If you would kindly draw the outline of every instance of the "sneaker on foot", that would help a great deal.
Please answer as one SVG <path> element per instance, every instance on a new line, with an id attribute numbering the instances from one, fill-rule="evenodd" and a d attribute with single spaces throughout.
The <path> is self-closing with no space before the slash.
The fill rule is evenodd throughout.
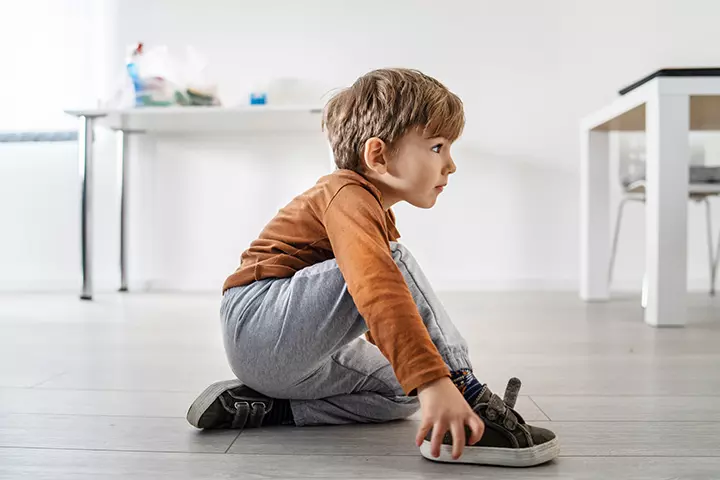
<path id="1" fill-rule="evenodd" d="M 214 383 L 205 389 L 197 398 L 190 407 L 186 418 L 191 425 L 201 429 L 224 428 L 242 429 L 260 427 L 266 419 L 269 412 L 273 409 L 275 401 L 246 386 L 237 380 L 228 380 Z"/>
<path id="2" fill-rule="evenodd" d="M 441 448 L 440 455 L 437 459 L 431 455 L 431 437 L 432 431 L 428 433 L 420 449 L 422 455 L 432 461 L 452 463 L 463 463 L 515 467 L 526 467 L 538 465 L 550 461 L 558 456 L 560 449 L 559 443 L 554 433 L 549 430 L 528 425 L 514 408 L 521 384 L 515 377 L 508 382 L 504 400 L 490 391 L 485 385 L 472 408 L 481 418 L 486 426 L 482 439 L 476 444 L 466 446 L 462 455 L 457 461 L 452 458 L 452 437 L 450 432 L 446 433 Z M 466 437 L 470 436 L 469 429 L 466 429 Z"/>

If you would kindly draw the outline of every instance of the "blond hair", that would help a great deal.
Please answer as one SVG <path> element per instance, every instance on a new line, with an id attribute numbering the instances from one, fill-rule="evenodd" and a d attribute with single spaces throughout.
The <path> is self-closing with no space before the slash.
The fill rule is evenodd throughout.
<path id="1" fill-rule="evenodd" d="M 396 68 L 374 70 L 358 78 L 353 85 L 337 93 L 328 101 L 323 113 L 323 129 L 327 131 L 337 167 L 362 172 L 362 151 L 367 140 L 377 136 L 392 148 L 394 142 L 400 138 L 411 128 L 419 128 L 427 138 L 444 137 L 451 141 L 456 140 L 463 131 L 465 120 L 462 101 L 438 81 L 416 70 Z"/>

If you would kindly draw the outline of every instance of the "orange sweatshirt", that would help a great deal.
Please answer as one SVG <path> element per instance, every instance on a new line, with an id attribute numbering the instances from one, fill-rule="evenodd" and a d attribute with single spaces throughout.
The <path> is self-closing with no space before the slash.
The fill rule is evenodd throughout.
<path id="1" fill-rule="evenodd" d="M 390 362 L 405 392 L 410 394 L 422 385 L 448 375 L 448 369 L 431 340 L 403 277 L 392 257 L 389 242 L 399 238 L 392 211 L 383 211 L 380 191 L 362 176 L 350 170 L 339 170 L 320 179 L 314 187 L 294 199 L 275 216 L 241 257 L 241 266 L 225 281 L 223 292 L 230 288 L 249 284 L 260 279 L 290 277 L 296 272 L 311 265 L 335 258 L 353 299 L 370 331 L 368 337 Z"/>

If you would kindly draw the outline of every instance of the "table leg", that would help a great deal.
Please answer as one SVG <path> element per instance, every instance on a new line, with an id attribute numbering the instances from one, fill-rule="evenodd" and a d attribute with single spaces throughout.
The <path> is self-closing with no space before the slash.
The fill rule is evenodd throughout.
<path id="1" fill-rule="evenodd" d="M 79 169 L 81 184 L 81 257 L 82 279 L 82 289 L 80 298 L 84 300 L 92 300 L 92 193 L 93 171 L 93 131 L 94 117 L 82 116 L 80 122 L 78 139 L 79 161 Z"/>
<path id="2" fill-rule="evenodd" d="M 600 301 L 609 299 L 608 273 L 610 250 L 609 171 L 609 132 L 583 129 L 581 133 L 580 200 L 580 241 L 580 297 L 587 301 Z"/>
<path id="3" fill-rule="evenodd" d="M 129 133 L 119 129 L 116 133 L 117 137 L 118 156 L 119 166 L 119 176 L 120 186 L 119 190 L 120 198 L 120 273 L 120 292 L 128 292 L 127 264 L 127 243 L 128 239 L 127 234 L 128 225 L 127 220 L 127 213 L 128 207 L 127 202 L 128 180 L 128 163 L 129 141 Z"/>
<path id="4" fill-rule="evenodd" d="M 647 178 L 646 207 L 646 249 L 647 305 L 645 312 L 645 322 L 654 326 L 683 326 L 686 320 L 687 272 L 687 212 L 689 169 L 689 97 L 685 95 L 661 95 L 657 94 L 646 103 L 647 162 L 646 169 Z"/>

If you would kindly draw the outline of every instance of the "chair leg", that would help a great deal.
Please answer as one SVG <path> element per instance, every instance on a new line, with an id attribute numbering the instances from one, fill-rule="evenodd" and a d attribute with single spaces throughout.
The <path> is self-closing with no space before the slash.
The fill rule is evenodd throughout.
<path id="1" fill-rule="evenodd" d="M 608 288 L 610 288 L 612 281 L 618 245 L 619 241 L 619 237 L 624 208 L 629 199 L 624 197 L 619 204 L 616 218 L 616 222 L 614 230 L 608 269 Z"/>
<path id="2" fill-rule="evenodd" d="M 715 292 L 715 288 L 717 277 L 720 272 L 720 235 L 718 235 L 718 242 L 715 255 L 714 263 L 711 275 L 712 288 L 712 292 Z"/>
<path id="3" fill-rule="evenodd" d="M 713 297 L 715 294 L 715 288 L 716 262 L 714 251 L 713 233 L 712 224 L 712 214 L 710 202 L 708 198 L 703 198 L 706 208 L 706 213 L 707 235 L 710 275 L 710 285 L 709 294 Z"/>
<path id="4" fill-rule="evenodd" d="M 718 275 L 720 272 L 720 232 L 718 235 L 718 241 L 714 257 L 713 266 L 711 272 L 711 294 L 715 294 L 715 288 Z M 710 235 L 710 241 L 712 241 L 712 235 Z"/>

